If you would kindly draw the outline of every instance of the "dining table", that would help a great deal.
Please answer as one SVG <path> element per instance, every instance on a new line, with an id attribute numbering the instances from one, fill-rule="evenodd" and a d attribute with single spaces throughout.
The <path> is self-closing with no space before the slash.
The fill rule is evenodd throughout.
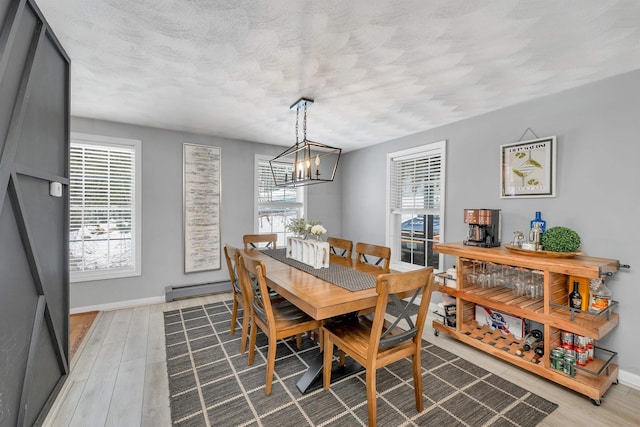
<path id="1" fill-rule="evenodd" d="M 349 279 L 352 283 L 361 280 L 363 284 L 355 283 L 356 290 L 347 289 L 315 275 L 317 273 L 293 261 L 284 260 L 285 254 L 283 249 L 269 250 L 245 249 L 246 254 L 265 262 L 267 285 L 273 290 L 316 320 L 325 320 L 332 319 L 376 307 L 377 297 L 375 286 L 376 275 L 389 272 L 374 264 L 357 263 L 353 260 L 330 254 L 330 270 L 337 271 L 338 275 L 355 271 Z M 323 358 L 320 352 L 317 357 L 298 381 L 297 388 L 303 393 L 314 390 L 322 386 L 322 378 Z M 332 372 L 332 382 L 361 371 L 362 367 L 353 360 Z"/>

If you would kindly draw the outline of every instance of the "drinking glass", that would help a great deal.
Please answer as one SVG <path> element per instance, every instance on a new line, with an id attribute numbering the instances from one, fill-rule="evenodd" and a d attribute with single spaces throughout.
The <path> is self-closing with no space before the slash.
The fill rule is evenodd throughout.
<path id="1" fill-rule="evenodd" d="M 514 291 L 516 295 L 521 296 L 525 295 L 526 289 L 526 282 L 524 279 L 523 274 L 523 270 L 519 268 L 517 268 L 515 278 L 513 284 L 514 282 Z"/>
<path id="2" fill-rule="evenodd" d="M 505 288 L 509 287 L 509 281 L 507 275 L 508 273 L 504 265 L 497 267 L 498 271 L 496 273 L 496 278 L 495 282 L 496 286 L 505 287 Z"/>
<path id="3" fill-rule="evenodd" d="M 467 273 L 466 278 L 468 283 L 474 285 L 478 283 L 478 275 L 475 270 L 476 266 L 476 261 L 472 261 L 472 272 Z"/>
<path id="4" fill-rule="evenodd" d="M 487 263 L 486 267 L 487 275 L 487 287 L 493 287 L 497 286 L 497 285 L 498 267 L 496 264 L 492 263 Z"/>
<path id="5" fill-rule="evenodd" d="M 478 273 L 478 282 L 482 288 L 486 288 L 490 287 L 489 278 L 490 280 L 490 275 L 487 269 L 485 264 L 483 263 L 480 267 L 480 269 Z"/>
<path id="6" fill-rule="evenodd" d="M 537 287 L 537 294 L 540 298 L 544 297 L 544 273 L 540 271 L 532 271 L 533 279 L 533 280 Z"/>

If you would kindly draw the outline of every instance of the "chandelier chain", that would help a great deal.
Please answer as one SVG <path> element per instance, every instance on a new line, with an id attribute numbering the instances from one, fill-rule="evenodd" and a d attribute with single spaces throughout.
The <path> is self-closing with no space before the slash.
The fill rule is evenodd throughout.
<path id="1" fill-rule="evenodd" d="M 299 110 L 297 107 L 296 112 L 296 122 L 295 131 L 296 141 L 296 145 L 298 145 L 299 141 L 299 129 L 298 131 L 299 125 Z"/>
<path id="2" fill-rule="evenodd" d="M 304 139 L 302 140 L 306 141 L 307 139 L 307 103 L 305 100 L 304 105 L 304 109 L 303 128 L 303 135 Z"/>

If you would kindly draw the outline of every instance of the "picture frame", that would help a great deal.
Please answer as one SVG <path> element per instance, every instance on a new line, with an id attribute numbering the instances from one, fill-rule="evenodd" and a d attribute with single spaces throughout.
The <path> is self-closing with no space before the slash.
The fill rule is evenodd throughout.
<path id="1" fill-rule="evenodd" d="M 556 191 L 556 136 L 552 136 L 538 139 L 500 145 L 501 183 L 501 198 L 532 198 L 555 197 Z"/>
<path id="2" fill-rule="evenodd" d="M 221 269 L 220 216 L 221 188 L 221 148 L 217 147 L 184 143 L 183 148 L 183 218 L 184 240 L 184 273 L 189 273 Z"/>

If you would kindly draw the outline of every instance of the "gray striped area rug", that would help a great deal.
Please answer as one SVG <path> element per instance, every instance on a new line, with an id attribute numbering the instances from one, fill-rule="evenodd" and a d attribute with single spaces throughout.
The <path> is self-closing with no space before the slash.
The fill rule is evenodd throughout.
<path id="1" fill-rule="evenodd" d="M 367 426 L 367 405 L 364 372 L 331 384 L 329 392 L 321 389 L 302 395 L 295 384 L 319 351 L 319 347 L 305 336 L 302 349 L 298 350 L 294 341 L 282 340 L 278 343 L 272 395 L 264 395 L 267 342 L 266 337 L 259 331 L 254 365 L 247 366 L 247 354 L 239 353 L 242 309 L 234 336 L 229 334 L 232 300 L 217 303 L 164 312 L 167 360 L 172 424 L 178 426 Z M 427 341 L 423 341 L 422 359 L 424 410 L 418 413 L 415 408 L 411 363 L 408 358 L 377 370 L 377 404 L 378 426 L 535 426 L 558 406 Z"/>

